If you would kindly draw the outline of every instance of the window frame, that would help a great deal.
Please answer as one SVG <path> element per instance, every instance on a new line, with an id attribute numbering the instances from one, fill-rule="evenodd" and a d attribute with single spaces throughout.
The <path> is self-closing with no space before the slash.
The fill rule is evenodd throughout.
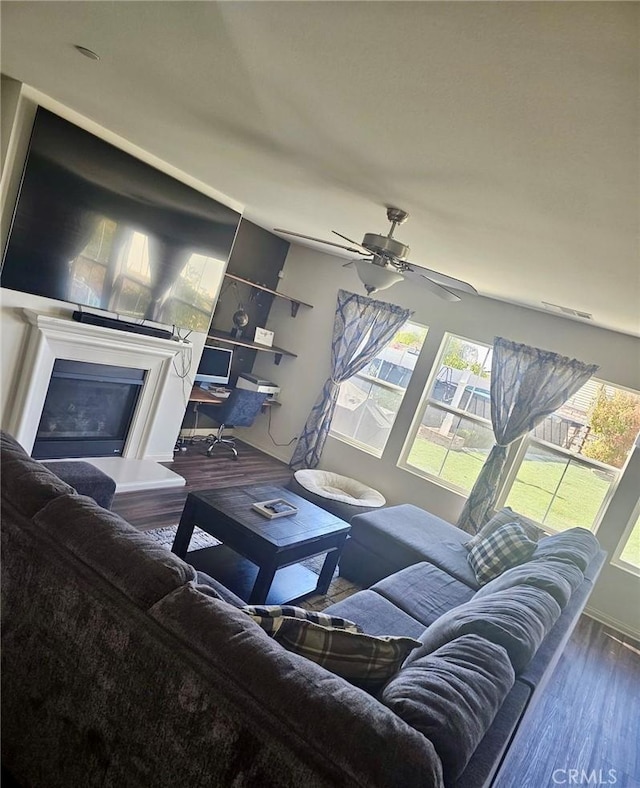
<path id="1" fill-rule="evenodd" d="M 621 537 L 612 557 L 610 564 L 616 568 L 630 573 L 640 579 L 640 567 L 634 565 L 624 560 L 621 556 L 625 549 L 630 536 L 636 525 L 640 517 L 640 499 L 639 499 Z"/>
<path id="2" fill-rule="evenodd" d="M 534 438 L 528 433 L 519 440 L 512 459 L 507 456 L 508 469 L 504 483 L 500 486 L 495 506 L 496 510 L 503 509 L 516 481 L 518 473 L 526 457 L 527 452 L 530 446 L 537 445 L 552 453 L 584 465 L 588 467 L 616 473 L 616 478 L 610 486 L 591 525 L 584 527 L 596 534 L 611 501 L 615 493 L 624 469 L 618 469 L 601 462 L 587 458 L 549 442 Z M 523 512 L 522 514 L 533 520 L 546 533 L 551 535 L 561 533 L 564 529 L 558 530 L 546 523 L 541 522 Z M 555 492 L 552 501 L 557 497 Z"/>
<path id="3" fill-rule="evenodd" d="M 481 340 L 477 340 L 462 336 L 453 332 L 444 332 L 440 345 L 431 369 L 423 388 L 423 392 L 404 441 L 396 465 L 399 469 L 447 489 L 465 498 L 469 497 L 469 490 L 458 486 L 432 473 L 420 469 L 408 463 L 408 457 L 412 449 L 427 408 L 430 405 L 452 415 L 467 418 L 489 428 L 493 435 L 493 427 L 490 419 L 485 419 L 473 413 L 448 405 L 444 405 L 441 401 L 432 399 L 430 393 L 434 387 L 439 373 L 448 343 L 453 338 L 485 347 L 491 352 L 492 345 Z"/>

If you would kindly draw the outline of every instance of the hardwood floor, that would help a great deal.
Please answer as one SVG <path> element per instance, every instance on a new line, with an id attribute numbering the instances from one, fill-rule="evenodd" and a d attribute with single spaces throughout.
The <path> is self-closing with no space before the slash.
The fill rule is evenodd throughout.
<path id="1" fill-rule="evenodd" d="M 614 785 L 620 788 L 640 788 L 640 644 L 583 615 L 551 678 L 530 718 L 520 731 L 505 763 L 505 775 L 496 782 L 494 788 L 544 788 L 557 785 L 574 786 Z M 568 770 L 578 770 L 573 775 Z"/>
<path id="2" fill-rule="evenodd" d="M 176 454 L 174 462 L 164 465 L 185 478 L 187 486 L 180 488 L 172 488 L 120 494 L 116 495 L 112 508 L 126 520 L 142 530 L 178 524 L 188 492 L 258 483 L 262 482 L 283 485 L 291 478 L 292 472 L 287 465 L 237 440 L 239 457 L 237 461 L 232 459 L 232 453 L 222 448 L 217 449 L 210 458 L 205 455 L 207 443 L 202 441 L 188 447 L 187 451 Z"/>
<path id="3" fill-rule="evenodd" d="M 619 788 L 640 788 L 640 644 L 583 615 L 534 711 L 517 736 L 495 788 L 552 788 L 556 786 L 615 785 Z M 123 494 L 116 496 L 113 509 L 130 522 L 143 530 L 178 523 L 187 492 L 264 481 L 283 485 L 292 474 L 286 465 L 244 444 L 239 443 L 240 459 L 236 462 L 223 450 L 208 459 L 204 454 L 206 446 L 201 443 L 191 447 L 168 466 L 185 477 L 188 485 L 180 489 Z M 353 591 L 342 578 L 336 578 L 327 597 L 308 597 L 304 606 L 320 609 Z"/>

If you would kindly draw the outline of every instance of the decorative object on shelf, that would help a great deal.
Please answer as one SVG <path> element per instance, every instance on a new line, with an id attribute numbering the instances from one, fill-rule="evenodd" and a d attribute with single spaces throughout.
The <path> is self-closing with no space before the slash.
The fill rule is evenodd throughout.
<path id="1" fill-rule="evenodd" d="M 266 501 L 258 502 L 251 504 L 253 509 L 269 519 L 273 519 L 292 515 L 298 512 L 298 508 L 283 498 L 279 498 Z"/>
<path id="2" fill-rule="evenodd" d="M 313 306 L 298 299 L 267 287 L 227 272 L 224 276 L 236 283 L 241 283 L 247 285 L 253 289 L 262 291 L 271 295 L 285 300 L 290 302 L 291 310 L 291 316 L 295 317 L 300 306 L 303 306 L 311 309 Z"/>
<path id="3" fill-rule="evenodd" d="M 255 327 L 254 342 L 267 346 L 271 347 L 273 344 L 274 332 L 260 327 Z"/>
<path id="4" fill-rule="evenodd" d="M 234 328 L 231 332 L 231 337 L 238 338 L 242 337 L 243 329 L 249 324 L 249 316 L 242 305 L 239 305 L 239 309 L 234 314 L 232 318 L 234 324 Z"/>
<path id="5" fill-rule="evenodd" d="M 267 352 L 274 354 L 275 358 L 275 365 L 279 364 L 283 356 L 294 358 L 298 356 L 294 353 L 279 347 L 262 345 L 246 339 L 240 338 L 234 338 L 227 334 L 212 329 L 208 335 L 208 339 L 214 341 L 249 348 L 249 349 Z"/>

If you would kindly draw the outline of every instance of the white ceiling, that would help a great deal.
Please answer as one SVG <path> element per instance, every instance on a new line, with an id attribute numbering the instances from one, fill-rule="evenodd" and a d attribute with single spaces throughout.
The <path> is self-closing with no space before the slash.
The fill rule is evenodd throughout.
<path id="1" fill-rule="evenodd" d="M 332 228 L 358 240 L 366 232 L 387 232 L 384 204 L 394 204 L 410 212 L 412 218 L 396 232 L 399 239 L 411 246 L 411 260 L 473 283 L 482 294 L 540 308 L 543 300 L 593 314 L 594 323 L 632 334 L 640 333 L 640 267 L 638 253 L 639 166 L 639 93 L 638 4 L 619 2 L 18 2 L 2 0 L 1 71 L 32 86 L 246 205 L 246 216 L 266 228 L 281 227 L 329 239 Z M 89 61 L 73 50 L 76 43 L 99 52 L 100 62 Z"/>

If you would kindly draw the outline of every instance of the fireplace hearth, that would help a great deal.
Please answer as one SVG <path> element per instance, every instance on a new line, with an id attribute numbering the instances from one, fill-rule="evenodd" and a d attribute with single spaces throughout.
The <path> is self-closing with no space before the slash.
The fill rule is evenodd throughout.
<path id="1" fill-rule="evenodd" d="M 145 370 L 133 368 L 68 360 L 57 359 L 54 364 L 49 385 L 36 435 L 32 456 L 39 459 L 118 456 L 122 455 L 129 430 L 145 379 Z"/>

